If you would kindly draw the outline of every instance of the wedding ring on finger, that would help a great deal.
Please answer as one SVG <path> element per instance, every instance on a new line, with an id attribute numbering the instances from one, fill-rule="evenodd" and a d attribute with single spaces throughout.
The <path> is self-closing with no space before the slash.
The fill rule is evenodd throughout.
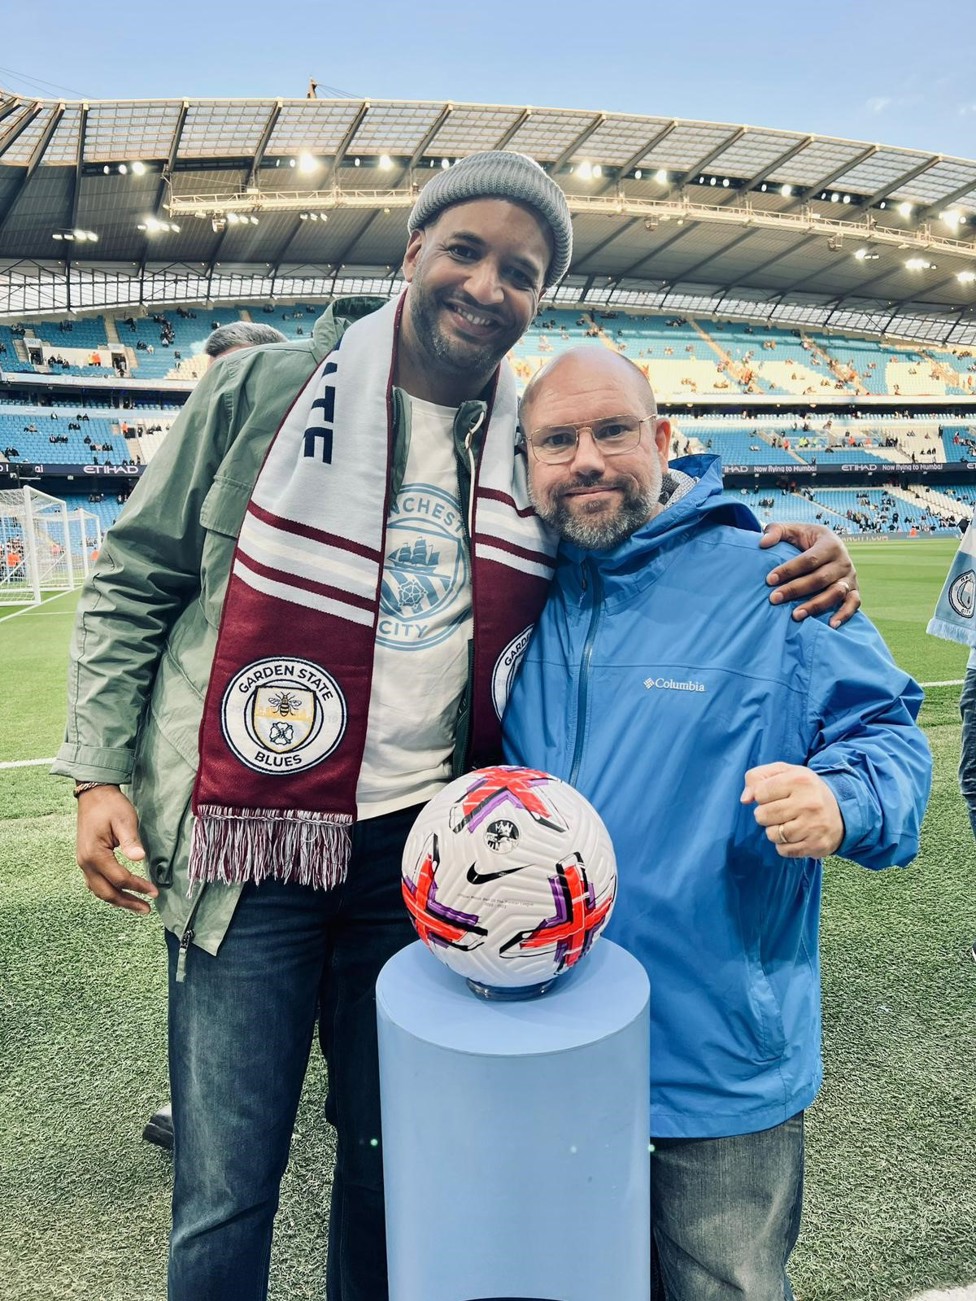
<path id="1" fill-rule="evenodd" d="M 849 594 L 851 590 L 851 585 L 847 580 L 838 580 L 838 584 L 842 590 L 843 596 L 846 598 Z"/>
<path id="2" fill-rule="evenodd" d="M 788 845 L 790 842 L 786 834 L 785 828 L 785 824 L 781 824 L 779 828 L 779 836 L 780 838 L 779 843 L 782 845 Z"/>

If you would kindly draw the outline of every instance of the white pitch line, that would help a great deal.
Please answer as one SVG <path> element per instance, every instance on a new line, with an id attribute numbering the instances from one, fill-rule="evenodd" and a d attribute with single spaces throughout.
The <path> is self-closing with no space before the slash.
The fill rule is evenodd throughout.
<path id="1" fill-rule="evenodd" d="M 0 762 L 0 769 L 12 769 L 36 766 L 49 766 L 55 762 L 54 757 L 50 758 L 44 758 L 15 761 L 6 761 Z"/>
<path id="2" fill-rule="evenodd" d="M 953 686 L 962 686 L 964 679 L 937 681 L 929 682 L 924 682 L 919 684 L 923 689 L 927 689 L 936 687 Z"/>
<path id="3" fill-rule="evenodd" d="M 43 597 L 39 605 L 33 604 L 26 605 L 9 613 L 0 616 L 0 623 L 16 617 L 22 617 L 27 614 L 35 614 L 39 612 L 42 607 L 67 595 L 71 595 L 76 589 L 70 590 Z"/>
<path id="4" fill-rule="evenodd" d="M 945 1291 L 937 1290 L 926 1291 L 913 1297 L 910 1301 L 976 1301 L 976 1283 L 968 1286 Z"/>

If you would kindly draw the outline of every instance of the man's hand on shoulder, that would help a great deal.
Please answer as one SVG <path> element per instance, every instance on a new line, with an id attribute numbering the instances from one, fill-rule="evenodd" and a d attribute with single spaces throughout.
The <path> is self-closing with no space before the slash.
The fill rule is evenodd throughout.
<path id="1" fill-rule="evenodd" d="M 769 600 L 775 604 L 798 600 L 803 601 L 792 613 L 793 619 L 800 620 L 838 607 L 829 622 L 831 627 L 838 628 L 860 608 L 861 600 L 857 588 L 857 574 L 845 545 L 830 528 L 820 524 L 774 523 L 766 526 L 760 544 L 764 549 L 785 540 L 803 553 L 767 574 L 767 583 L 776 588 Z"/>
<path id="2" fill-rule="evenodd" d="M 137 813 L 132 804 L 116 785 L 100 785 L 78 795 L 77 839 L 76 844 L 77 862 L 85 877 L 89 890 L 100 899 L 114 906 L 145 914 L 150 911 L 149 902 L 135 896 L 139 894 L 155 898 L 158 894 L 157 888 L 150 880 L 132 873 L 115 855 L 116 847 L 130 861 L 141 862 L 146 856 L 139 837 Z"/>
<path id="3" fill-rule="evenodd" d="M 767 839 L 775 845 L 778 854 L 785 858 L 822 858 L 837 851 L 843 840 L 845 829 L 839 806 L 828 784 L 814 771 L 802 765 L 775 762 L 751 769 L 745 775 L 744 789 L 740 799 L 743 804 L 755 804 L 755 820 L 765 830 Z"/>

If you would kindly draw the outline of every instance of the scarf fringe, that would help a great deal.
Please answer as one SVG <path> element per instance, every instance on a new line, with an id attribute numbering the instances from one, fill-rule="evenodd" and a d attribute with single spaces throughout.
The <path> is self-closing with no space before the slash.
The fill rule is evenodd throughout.
<path id="1" fill-rule="evenodd" d="M 193 830 L 189 865 L 191 889 L 199 883 L 233 884 L 250 881 L 257 884 L 268 878 L 328 890 L 345 881 L 351 852 L 353 816 L 297 810 L 238 808 L 209 804 L 199 806 Z"/>
<path id="2" fill-rule="evenodd" d="M 951 623 L 947 618 L 940 618 L 936 616 L 931 619 L 925 631 L 929 634 L 947 640 L 953 641 L 971 648 L 976 647 L 976 625 L 971 624 Z"/>

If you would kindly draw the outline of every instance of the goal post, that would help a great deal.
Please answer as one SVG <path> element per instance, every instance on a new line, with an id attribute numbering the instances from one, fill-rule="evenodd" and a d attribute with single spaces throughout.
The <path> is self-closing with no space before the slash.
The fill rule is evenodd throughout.
<path id="1" fill-rule="evenodd" d="M 103 533 L 101 521 L 94 513 L 79 507 L 67 513 L 68 531 L 73 570 L 76 581 L 86 579 L 90 573 L 93 562 L 101 548 Z"/>
<path id="2" fill-rule="evenodd" d="M 76 537 L 87 541 L 92 528 L 74 524 L 65 502 L 29 486 L 18 489 L 0 490 L 0 548 L 2 555 L 0 566 L 0 604 L 39 604 L 44 593 L 72 590 L 88 571 L 87 547 L 77 545 Z"/>

